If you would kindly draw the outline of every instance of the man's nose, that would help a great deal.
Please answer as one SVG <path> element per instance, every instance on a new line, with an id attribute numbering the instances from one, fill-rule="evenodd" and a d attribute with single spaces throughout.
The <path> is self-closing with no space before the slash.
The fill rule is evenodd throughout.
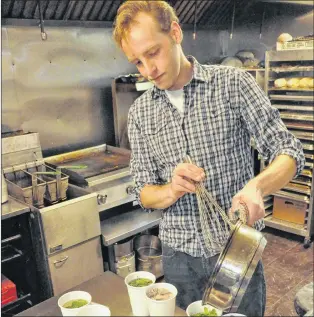
<path id="1" fill-rule="evenodd" d="M 154 63 L 149 61 L 145 63 L 145 68 L 148 80 L 149 79 L 154 79 L 154 76 L 156 72 L 156 68 L 157 69 Z"/>

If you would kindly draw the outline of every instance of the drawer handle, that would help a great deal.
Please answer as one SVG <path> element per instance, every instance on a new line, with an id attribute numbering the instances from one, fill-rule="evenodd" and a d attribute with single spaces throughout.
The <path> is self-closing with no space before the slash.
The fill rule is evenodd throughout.
<path id="1" fill-rule="evenodd" d="M 65 256 L 65 257 L 59 260 L 57 260 L 53 262 L 55 266 L 58 264 L 64 263 L 68 258 L 68 256 Z"/>
<path id="2" fill-rule="evenodd" d="M 134 186 L 130 185 L 126 188 L 126 192 L 129 196 L 130 195 L 134 194 L 135 190 Z"/>
<path id="3" fill-rule="evenodd" d="M 99 194 L 98 193 L 97 198 L 98 205 L 105 204 L 107 200 L 107 195 L 103 195 Z"/>

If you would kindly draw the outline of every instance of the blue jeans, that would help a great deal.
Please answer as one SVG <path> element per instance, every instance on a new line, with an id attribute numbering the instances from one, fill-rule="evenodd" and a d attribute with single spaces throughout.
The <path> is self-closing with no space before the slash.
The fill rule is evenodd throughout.
<path id="1" fill-rule="evenodd" d="M 207 259 L 203 257 L 194 257 L 182 252 L 176 251 L 163 243 L 162 247 L 163 253 L 163 267 L 166 282 L 175 285 L 178 291 L 176 304 L 183 309 L 186 309 L 189 304 L 195 301 L 202 299 L 208 281 L 218 259 L 218 255 Z M 257 266 L 248 286 L 237 312 L 249 316 L 264 316 L 266 301 L 266 287 L 263 270 L 262 262 L 260 261 Z"/>

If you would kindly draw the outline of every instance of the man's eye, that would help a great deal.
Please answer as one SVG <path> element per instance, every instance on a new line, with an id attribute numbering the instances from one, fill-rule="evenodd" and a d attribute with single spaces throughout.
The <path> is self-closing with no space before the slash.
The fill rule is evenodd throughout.
<path id="1" fill-rule="evenodd" d="M 142 64 L 141 61 L 137 61 L 135 64 L 136 66 L 140 66 Z"/>
<path id="2" fill-rule="evenodd" d="M 151 57 L 155 56 L 159 53 L 159 49 L 149 54 Z"/>

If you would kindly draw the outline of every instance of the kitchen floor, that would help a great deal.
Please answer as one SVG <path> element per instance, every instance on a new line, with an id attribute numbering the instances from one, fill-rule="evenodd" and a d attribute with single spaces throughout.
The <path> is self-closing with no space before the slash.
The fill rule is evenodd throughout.
<path id="1" fill-rule="evenodd" d="M 265 316 L 297 316 L 294 306 L 294 299 L 297 292 L 305 285 L 313 281 L 313 270 L 314 266 L 313 253 L 313 242 L 307 250 L 303 246 L 303 238 L 277 230 L 269 228 L 264 229 L 265 236 L 268 242 L 263 254 L 263 259 L 267 289 L 267 299 Z"/>

